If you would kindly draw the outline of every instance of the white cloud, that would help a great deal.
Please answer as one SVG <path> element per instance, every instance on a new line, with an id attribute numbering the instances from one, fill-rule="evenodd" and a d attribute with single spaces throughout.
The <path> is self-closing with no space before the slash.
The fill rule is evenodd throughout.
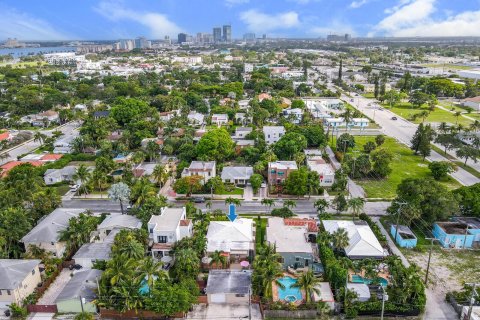
<path id="1" fill-rule="evenodd" d="M 281 29 L 287 29 L 299 26 L 300 24 L 299 18 L 297 13 L 293 11 L 275 14 L 268 14 L 260 12 L 256 10 L 252 9 L 252 10 L 245 11 L 240 14 L 240 18 L 247 26 L 250 31 L 261 32 L 274 30 Z"/>
<path id="2" fill-rule="evenodd" d="M 369 3 L 370 2 L 372 1 L 370 0 L 359 0 L 357 1 L 353 1 L 349 6 L 349 8 L 354 9 L 360 8 L 361 7 Z"/>
<path id="3" fill-rule="evenodd" d="M 155 12 L 138 12 L 124 7 L 122 2 L 116 1 L 102 1 L 95 9 L 96 11 L 112 21 L 129 20 L 139 23 L 149 28 L 151 37 L 156 38 L 161 38 L 166 35 L 176 36 L 182 29 L 173 22 L 169 20 L 167 16 L 163 14 Z"/>
<path id="4" fill-rule="evenodd" d="M 24 40 L 64 40 L 74 38 L 63 33 L 57 30 L 46 21 L 8 7 L 0 7 L 1 14 L 0 23 L 0 38 L 16 38 Z"/>
<path id="5" fill-rule="evenodd" d="M 478 36 L 480 28 L 480 11 L 466 11 L 455 15 L 450 13 L 446 18 L 440 19 L 436 19 L 432 16 L 436 11 L 435 4 L 437 0 L 403 0 L 398 6 L 393 8 L 388 11 L 389 15 L 377 24 L 368 36 L 381 35 L 404 37 L 417 36 Z"/>
<path id="6" fill-rule="evenodd" d="M 250 0 L 225 0 L 225 5 L 228 7 L 232 7 L 238 5 L 246 4 L 250 2 Z"/>

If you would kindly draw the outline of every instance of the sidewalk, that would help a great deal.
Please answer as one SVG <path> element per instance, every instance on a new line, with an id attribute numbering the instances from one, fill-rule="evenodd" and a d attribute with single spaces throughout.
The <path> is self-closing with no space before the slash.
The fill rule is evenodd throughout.
<path id="1" fill-rule="evenodd" d="M 352 180 L 348 177 L 348 188 L 349 192 L 352 197 L 356 197 L 365 198 L 366 196 L 365 192 L 364 192 L 363 188 L 358 185 Z M 332 167 L 335 169 L 333 170 L 337 170 L 342 167 L 341 166 L 341 165 L 335 157 L 333 150 L 329 147 L 328 148 L 327 146 L 326 151 L 330 159 Z"/>

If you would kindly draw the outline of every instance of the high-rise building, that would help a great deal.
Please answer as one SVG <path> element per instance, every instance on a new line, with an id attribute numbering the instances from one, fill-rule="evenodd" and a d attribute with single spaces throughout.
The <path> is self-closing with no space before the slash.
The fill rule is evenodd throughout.
<path id="1" fill-rule="evenodd" d="M 139 37 L 135 39 L 135 48 L 140 49 L 146 49 L 151 48 L 151 42 L 144 37 Z"/>
<path id="2" fill-rule="evenodd" d="M 217 27 L 213 28 L 213 39 L 215 43 L 218 43 L 222 41 L 222 29 L 220 27 Z"/>
<path id="3" fill-rule="evenodd" d="M 340 42 L 347 41 L 347 42 L 351 40 L 351 36 L 350 34 L 340 35 L 335 34 L 331 34 L 327 36 L 327 41 Z"/>
<path id="4" fill-rule="evenodd" d="M 120 50 L 125 50 L 129 51 L 134 49 L 135 47 L 135 41 L 130 39 L 123 39 L 125 40 L 120 40 L 119 47 Z"/>
<path id="5" fill-rule="evenodd" d="M 223 25 L 223 41 L 229 43 L 231 42 L 232 38 L 231 25 Z"/>
<path id="6" fill-rule="evenodd" d="M 179 33 L 178 36 L 178 43 L 181 44 L 185 42 L 187 42 L 187 34 L 183 33 Z"/>
<path id="7" fill-rule="evenodd" d="M 255 41 L 256 37 L 255 33 L 245 33 L 243 37 L 244 41 L 248 42 L 252 42 Z"/>

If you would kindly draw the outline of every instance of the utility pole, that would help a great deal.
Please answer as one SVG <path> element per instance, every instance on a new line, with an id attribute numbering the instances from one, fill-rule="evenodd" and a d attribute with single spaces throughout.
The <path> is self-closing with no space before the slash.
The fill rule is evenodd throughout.
<path id="1" fill-rule="evenodd" d="M 82 296 L 79 296 L 80 302 L 82 313 L 84 313 L 84 308 L 83 303 Z"/>
<path id="2" fill-rule="evenodd" d="M 408 203 L 404 202 L 400 202 L 402 203 L 398 203 L 399 207 L 397 211 L 396 229 L 395 234 L 394 241 L 396 244 L 397 240 L 398 230 L 400 214 L 402 206 L 402 205 L 406 205 Z"/>
<path id="3" fill-rule="evenodd" d="M 382 293 L 382 305 L 381 316 L 381 320 L 385 319 L 384 318 L 384 311 L 385 301 L 388 301 L 388 297 L 389 299 L 387 292 L 386 294 L 385 289 L 382 285 L 381 287 L 383 292 Z"/>
<path id="4" fill-rule="evenodd" d="M 431 244 L 430 247 L 428 260 L 427 264 L 427 268 L 425 277 L 424 284 L 427 285 L 428 278 L 430 265 L 431 258 L 433 247 L 433 243 L 434 241 L 438 241 L 438 239 L 434 238 L 424 238 L 427 240 L 431 240 Z"/>
<path id="5" fill-rule="evenodd" d="M 472 286 L 472 293 L 470 299 L 469 309 L 468 311 L 466 320 L 471 320 L 471 316 L 473 311 L 473 305 L 475 301 L 475 296 L 477 296 L 476 290 L 476 286 L 479 285 L 480 285 L 480 283 L 466 283 L 466 285 Z"/>

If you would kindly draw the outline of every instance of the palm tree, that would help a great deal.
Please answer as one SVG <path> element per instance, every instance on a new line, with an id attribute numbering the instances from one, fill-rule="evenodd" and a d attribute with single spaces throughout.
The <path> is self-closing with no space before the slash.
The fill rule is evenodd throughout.
<path id="1" fill-rule="evenodd" d="M 137 310 L 143 308 L 143 298 L 140 292 L 140 282 L 133 278 L 128 278 L 120 281 L 118 286 L 113 287 L 113 291 L 116 295 L 115 298 L 123 302 L 119 304 L 121 307 L 121 311 L 124 312 L 131 310 Z"/>
<path id="2" fill-rule="evenodd" d="M 419 113 L 421 114 L 419 114 L 422 118 L 422 124 L 428 116 L 429 116 L 430 112 L 426 110 L 423 111 Z"/>
<path id="3" fill-rule="evenodd" d="M 458 124 L 458 120 L 459 116 L 463 113 L 460 111 L 456 111 L 454 114 L 454 115 L 456 118 L 456 124 Z"/>
<path id="4" fill-rule="evenodd" d="M 160 279 L 166 279 L 168 276 L 166 272 L 162 268 L 163 263 L 156 261 L 151 257 L 143 259 L 139 265 L 137 271 L 136 269 L 137 275 L 137 281 L 145 280 L 149 289 L 153 288 L 155 280 Z"/>
<path id="5" fill-rule="evenodd" d="M 268 211 L 267 207 L 270 208 L 275 205 L 275 203 L 273 199 L 264 198 L 261 200 L 261 204 L 265 206 L 266 208 L 266 212 Z"/>
<path id="6" fill-rule="evenodd" d="M 318 214 L 322 214 L 325 213 L 326 208 L 330 207 L 329 206 L 329 204 L 327 200 L 323 199 L 319 199 L 314 202 L 314 206 L 317 210 Z"/>
<path id="7" fill-rule="evenodd" d="M 148 142 L 145 149 L 148 156 L 150 162 L 155 159 L 158 155 L 160 150 L 160 146 L 154 141 L 153 140 Z"/>
<path id="8" fill-rule="evenodd" d="M 448 124 L 446 122 L 442 122 L 438 127 L 438 130 L 442 133 L 444 134 L 448 132 L 449 128 Z"/>
<path id="9" fill-rule="evenodd" d="M 216 250 L 215 252 L 210 255 L 211 260 L 210 262 L 210 266 L 212 266 L 214 264 L 218 267 L 220 264 L 224 269 L 227 264 L 227 259 L 223 251 L 220 251 Z"/>
<path id="10" fill-rule="evenodd" d="M 213 204 L 211 200 L 209 200 L 205 202 L 205 207 L 210 210 Z"/>
<path id="11" fill-rule="evenodd" d="M 360 214 L 361 211 L 363 211 L 365 200 L 364 199 L 360 197 L 355 197 L 357 198 L 353 198 L 349 199 L 347 203 L 348 207 L 352 209 L 353 219 L 354 221 L 355 219 L 355 217 Z"/>
<path id="12" fill-rule="evenodd" d="M 95 188 L 100 191 L 101 198 L 103 195 L 102 193 L 105 186 L 106 188 L 107 182 L 107 175 L 102 171 L 95 169 L 92 174 L 92 181 Z"/>
<path id="13" fill-rule="evenodd" d="M 332 233 L 332 243 L 334 248 L 338 250 L 347 247 L 349 244 L 349 239 L 347 231 L 343 228 L 339 228 L 339 229 Z"/>
<path id="14" fill-rule="evenodd" d="M 474 122 L 470 124 L 470 129 L 475 132 L 480 131 L 480 122 L 479 120 L 475 120 Z"/>
<path id="15" fill-rule="evenodd" d="M 312 270 L 308 270 L 308 271 L 304 273 L 299 277 L 297 282 L 292 285 L 292 287 L 295 287 L 300 288 L 304 290 L 306 295 L 306 301 L 308 304 L 311 300 L 314 293 L 319 294 L 320 294 L 320 290 L 317 286 L 320 284 L 321 280 L 315 277 L 315 276 Z"/>
<path id="16" fill-rule="evenodd" d="M 168 178 L 168 173 L 164 165 L 159 164 L 155 166 L 153 171 L 152 173 L 152 177 L 157 184 L 161 187 L 164 185 Z"/>
<path id="17" fill-rule="evenodd" d="M 283 284 L 278 280 L 285 275 L 281 264 L 277 262 L 272 262 L 267 264 L 260 268 L 258 272 L 260 276 L 261 287 L 263 288 L 263 297 L 268 298 L 272 298 L 272 287 L 274 282 L 278 287 L 283 289 L 285 288 Z"/>
<path id="18" fill-rule="evenodd" d="M 91 176 L 89 169 L 83 164 L 81 164 L 76 170 L 74 176 L 73 174 L 73 179 L 76 180 L 80 181 L 81 187 L 86 198 L 87 188 L 87 184 L 90 180 Z"/>
<path id="19" fill-rule="evenodd" d="M 233 204 L 236 206 L 241 206 L 241 200 L 236 198 L 228 197 L 229 198 L 225 199 L 225 203 L 226 205 Z"/>
<path id="20" fill-rule="evenodd" d="M 45 140 L 48 137 L 40 131 L 36 131 L 35 135 L 34 136 L 34 142 L 40 142 L 38 143 L 43 144 Z"/>
<path id="21" fill-rule="evenodd" d="M 140 260 L 144 257 L 145 251 L 144 246 L 139 242 L 134 239 L 132 239 L 120 245 L 116 251 L 121 255 L 128 259 Z"/>
<path id="22" fill-rule="evenodd" d="M 136 182 L 132 189 L 132 196 L 135 200 L 135 204 L 140 207 L 148 198 L 156 195 L 156 192 L 149 180 L 145 178 L 142 178 Z"/>
<path id="23" fill-rule="evenodd" d="M 353 111 L 351 109 L 347 108 L 345 110 L 340 116 L 343 117 L 345 123 L 346 123 L 347 130 L 348 132 L 349 125 L 353 118 Z"/>
<path id="24" fill-rule="evenodd" d="M 296 207 L 296 202 L 293 200 L 284 200 L 283 205 L 283 207 L 288 208 L 292 208 Z"/>

